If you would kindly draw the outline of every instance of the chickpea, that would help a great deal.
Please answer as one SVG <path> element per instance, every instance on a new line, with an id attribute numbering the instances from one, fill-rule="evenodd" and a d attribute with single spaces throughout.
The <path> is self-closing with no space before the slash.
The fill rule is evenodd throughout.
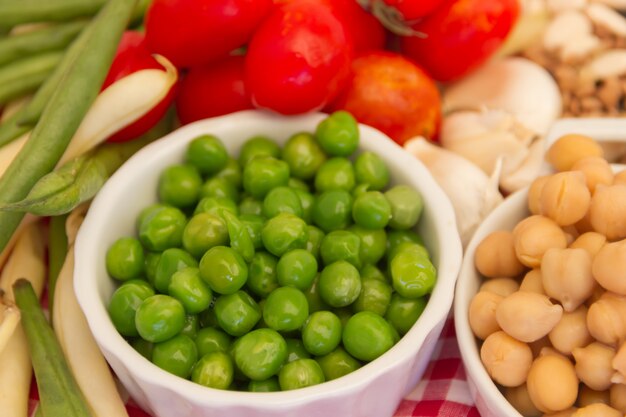
<path id="1" fill-rule="evenodd" d="M 532 292 L 545 295 L 545 291 L 543 287 L 541 270 L 538 267 L 529 271 L 524 277 L 520 285 L 519 291 L 525 291 Z"/>
<path id="2" fill-rule="evenodd" d="M 623 417 L 621 412 L 605 404 L 601 403 L 595 403 L 579 409 L 571 415 L 574 417 Z"/>
<path id="3" fill-rule="evenodd" d="M 504 390 L 504 395 L 508 402 L 521 414 L 526 417 L 537 417 L 542 414 L 540 410 L 538 410 L 532 402 L 530 398 L 526 384 L 523 384 L 516 387 L 506 387 Z"/>
<path id="4" fill-rule="evenodd" d="M 592 260 L 606 242 L 606 237 L 600 233 L 594 232 L 587 232 L 578 236 L 574 242 L 570 244 L 569 248 L 576 248 L 585 249 L 590 255 Z"/>
<path id="5" fill-rule="evenodd" d="M 541 266 L 541 270 L 542 282 L 546 295 L 561 302 L 563 307 L 566 312 L 570 312 L 575 310 L 580 305 L 592 294 L 597 284 L 592 273 L 592 264 L 591 257 L 584 249 L 554 248 L 546 251 L 542 259 Z"/>
<path id="6" fill-rule="evenodd" d="M 496 382 L 504 386 L 509 387 L 519 386 L 525 382 L 531 365 L 533 361 L 532 352 L 528 345 L 517 340 L 502 331 L 499 331 L 492 334 L 485 339 L 480 352 L 481 360 L 491 378 Z"/>
<path id="7" fill-rule="evenodd" d="M 557 224 L 562 226 L 573 225 L 584 217 L 589 207 L 591 199 L 591 195 L 585 181 L 585 175 L 579 171 L 568 171 L 554 174 L 547 180 L 542 189 L 540 199 L 540 210 L 542 214 L 554 220 Z"/>
<path id="8" fill-rule="evenodd" d="M 597 403 L 601 403 L 606 405 L 610 405 L 609 390 L 597 391 L 590 388 L 585 385 L 582 385 L 579 392 L 577 403 L 578 407 L 585 407 Z"/>
<path id="9" fill-rule="evenodd" d="M 613 182 L 614 186 L 616 184 L 626 184 L 626 170 L 622 170 L 614 175 Z"/>
<path id="10" fill-rule="evenodd" d="M 618 372 L 612 377 L 612 383 L 618 383 L 622 384 L 626 383 L 626 342 L 621 344 L 621 345 L 612 361 L 612 365 L 613 369 Z"/>
<path id="11" fill-rule="evenodd" d="M 618 184 L 609 186 L 598 186 L 591 200 L 589 208 L 589 219 L 594 230 L 605 235 L 609 241 L 613 241 L 626 238 L 626 184 Z"/>
<path id="12" fill-rule="evenodd" d="M 476 267 L 480 273 L 486 277 L 494 278 L 499 277 L 506 277 L 513 278 L 524 272 L 524 266 L 517 258 L 513 241 L 513 234 L 509 231 L 502 230 L 493 232 L 483 239 L 476 249 L 474 258 Z"/>
<path id="13" fill-rule="evenodd" d="M 572 351 L 575 361 L 575 368 L 578 378 L 586 385 L 590 388 L 600 391 L 609 389 L 614 371 L 612 367 L 612 361 L 615 355 L 615 349 L 598 342 L 594 342 L 584 347 L 576 348 Z"/>
<path id="14" fill-rule="evenodd" d="M 476 336 L 483 341 L 485 339 L 491 334 L 501 329 L 496 320 L 496 308 L 503 299 L 503 297 L 495 293 L 484 291 L 479 291 L 473 298 L 469 307 L 469 315 L 468 315 L 470 327 Z"/>
<path id="15" fill-rule="evenodd" d="M 550 341 L 556 350 L 566 355 L 571 355 L 574 349 L 585 346 L 594 341 L 587 328 L 587 307 L 582 305 L 572 312 L 565 312 L 561 319 L 548 335 Z"/>
<path id="16" fill-rule="evenodd" d="M 541 417 L 570 417 L 572 416 L 574 412 L 578 410 L 578 408 L 574 407 L 572 407 L 565 410 L 554 413 L 549 413 L 543 414 L 543 416 Z"/>
<path id="17" fill-rule="evenodd" d="M 539 266 L 544 253 L 551 248 L 563 248 L 567 247 L 567 239 L 563 231 L 555 222 L 548 218 L 540 215 L 533 215 L 523 220 L 517 224 L 513 231 L 513 236 L 515 251 L 518 259 L 525 265 L 534 268 Z"/>
<path id="18" fill-rule="evenodd" d="M 611 407 L 619 410 L 624 413 L 626 413 L 626 384 L 613 384 L 610 388 L 609 393 L 610 391 L 610 403 Z"/>
<path id="19" fill-rule="evenodd" d="M 561 318 L 563 311 L 562 306 L 552 304 L 547 296 L 531 292 L 519 291 L 503 299 L 499 304 L 496 310 L 496 319 L 498 324 L 506 333 L 519 340 L 528 343 L 535 341 L 547 335 L 555 326 Z"/>
<path id="20" fill-rule="evenodd" d="M 604 158 L 596 156 L 588 157 L 579 160 L 570 168 L 574 171 L 580 171 L 584 174 L 587 186 L 592 195 L 593 194 L 597 185 L 599 184 L 608 185 L 612 185 L 614 176 L 610 165 Z"/>
<path id="21" fill-rule="evenodd" d="M 538 177 L 530 184 L 528 192 L 528 199 L 527 197 L 529 211 L 533 214 L 541 214 L 541 193 L 543 188 L 545 184 L 552 175 L 546 175 Z"/>
<path id="22" fill-rule="evenodd" d="M 605 289 L 622 295 L 626 295 L 626 280 L 624 276 L 626 269 L 626 239 L 621 241 L 605 244 L 599 251 L 594 259 L 592 266 L 593 275 L 599 284 Z M 624 215 L 626 218 L 626 211 Z"/>
<path id="23" fill-rule="evenodd" d="M 591 156 L 597 156 L 602 157 L 604 153 L 602 147 L 591 138 L 583 135 L 575 134 L 569 134 L 558 139 L 548 150 L 546 156 L 546 160 L 558 171 L 565 171 L 570 170 L 575 163 L 579 160 Z"/>
<path id="24" fill-rule="evenodd" d="M 494 293 L 499 295 L 505 297 L 519 290 L 520 284 L 515 280 L 511 278 L 495 278 L 484 282 L 479 289 L 479 291 L 486 291 Z"/>
<path id="25" fill-rule="evenodd" d="M 573 406 L 576 400 L 578 393 L 578 386 L 579 382 L 575 372 L 573 364 L 565 357 L 558 355 L 545 355 L 539 357 L 534 360 L 528 373 L 527 384 L 529 394 L 532 401 L 537 408 L 545 413 L 552 413 L 565 410 Z"/>
<path id="26" fill-rule="evenodd" d="M 605 344 L 616 346 L 626 339 L 626 297 L 610 292 L 605 292 L 599 299 L 590 306 L 587 315 L 587 326 L 590 333 L 596 340 Z"/>

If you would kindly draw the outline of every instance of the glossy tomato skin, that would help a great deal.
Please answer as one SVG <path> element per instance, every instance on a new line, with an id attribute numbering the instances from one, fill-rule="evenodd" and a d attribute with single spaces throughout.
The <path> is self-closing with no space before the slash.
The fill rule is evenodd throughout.
<path id="1" fill-rule="evenodd" d="M 247 43 L 255 30 L 272 8 L 272 0 L 154 0 L 147 12 L 145 22 L 147 42 L 151 51 L 164 55 L 179 68 L 201 65 L 226 57 L 231 51 Z"/>
<path id="2" fill-rule="evenodd" d="M 145 69 L 157 69 L 164 70 L 161 64 L 159 64 L 146 47 L 145 38 L 142 33 L 134 31 L 126 31 L 122 37 L 114 59 L 101 89 L 102 91 L 115 82 L 137 71 Z M 107 140 L 110 142 L 123 142 L 137 138 L 151 129 L 162 118 L 174 99 L 176 91 L 176 85 L 174 85 L 163 99 L 156 106 L 143 116 L 133 123 L 112 135 Z"/>
<path id="3" fill-rule="evenodd" d="M 297 114 L 318 110 L 334 99 L 349 77 L 353 48 L 352 40 L 343 24 L 336 16 L 333 10 L 319 1 L 307 0 L 296 0 L 276 7 L 253 36 L 246 55 L 246 83 L 255 106 L 269 109 L 284 114 Z"/>
<path id="4" fill-rule="evenodd" d="M 372 0 L 375 1 L 380 1 L 393 8 L 401 15 L 404 21 L 412 21 L 421 18 L 430 14 L 442 4 L 444 0 Z"/>
<path id="5" fill-rule="evenodd" d="M 452 81 L 461 77 L 475 69 L 489 58 L 503 42 L 513 26 L 519 14 L 518 0 L 446 0 L 443 5 L 432 14 L 413 26 L 413 29 L 426 35 L 425 37 L 409 36 L 401 39 L 401 49 L 404 54 L 419 63 L 437 80 L 445 82 Z"/>
<path id="6" fill-rule="evenodd" d="M 191 68 L 181 83 L 176 102 L 177 113 L 181 123 L 186 124 L 209 117 L 219 116 L 241 110 L 253 108 L 251 101 L 244 82 L 244 66 L 245 58 L 241 56 L 233 56 L 222 61 L 202 67 Z"/>
<path id="7" fill-rule="evenodd" d="M 352 65 L 352 79 L 344 94 L 331 106 L 331 110 L 343 109 L 353 114 L 358 121 L 379 129 L 401 145 L 407 140 L 419 135 L 432 139 L 437 135 L 441 119 L 441 99 L 436 85 L 426 72 L 409 60 L 398 54 L 390 52 L 379 51 L 364 54 L 355 59 Z"/>

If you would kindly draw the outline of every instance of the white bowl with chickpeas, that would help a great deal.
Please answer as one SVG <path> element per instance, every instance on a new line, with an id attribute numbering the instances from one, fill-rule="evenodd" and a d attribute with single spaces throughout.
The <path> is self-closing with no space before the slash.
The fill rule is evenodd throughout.
<path id="1" fill-rule="evenodd" d="M 556 141 L 545 155 L 554 172 L 538 178 L 528 187 L 510 196 L 488 216 L 476 232 L 467 248 L 456 289 L 454 311 L 457 336 L 472 395 L 483 417 L 557 416 L 590 417 L 623 417 L 626 412 L 626 171 L 621 172 L 603 158 L 602 148 L 590 138 L 571 134 Z"/>

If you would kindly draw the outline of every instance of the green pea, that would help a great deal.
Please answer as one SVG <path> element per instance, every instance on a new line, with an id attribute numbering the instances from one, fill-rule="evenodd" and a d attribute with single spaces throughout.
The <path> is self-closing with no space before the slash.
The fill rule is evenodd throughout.
<path id="1" fill-rule="evenodd" d="M 316 359 L 322 370 L 327 381 L 336 379 L 346 375 L 360 368 L 361 366 L 360 362 L 351 356 L 342 348 L 338 347 L 337 349 L 323 356 Z"/>
<path id="2" fill-rule="evenodd" d="M 359 237 L 360 242 L 359 251 L 359 257 L 362 264 L 377 264 L 383 257 L 385 255 L 387 242 L 387 235 L 384 229 L 373 230 L 354 225 L 349 230 Z"/>
<path id="3" fill-rule="evenodd" d="M 278 377 L 280 387 L 282 391 L 298 389 L 323 383 L 325 380 L 323 372 L 318 363 L 312 359 L 301 359 L 285 364 L 280 370 Z"/>
<path id="4" fill-rule="evenodd" d="M 275 392 L 280 391 L 280 386 L 277 377 L 273 377 L 262 381 L 257 381 L 251 380 L 248 385 L 248 392 Z"/>
<path id="5" fill-rule="evenodd" d="M 168 166 L 160 175 L 158 185 L 158 195 L 160 200 L 165 203 L 176 207 L 183 208 L 192 206 L 197 203 L 202 183 L 202 179 L 196 167 L 192 165 L 184 164 Z"/>
<path id="6" fill-rule="evenodd" d="M 213 327 L 207 327 L 199 330 L 196 336 L 195 341 L 198 350 L 199 356 L 203 356 L 209 353 L 216 352 L 228 352 L 232 341 L 232 337 L 223 331 Z"/>
<path id="7" fill-rule="evenodd" d="M 341 341 L 342 326 L 340 320 L 336 315 L 329 311 L 319 311 L 310 315 L 303 327 L 302 332 L 302 340 L 307 351 L 316 356 L 325 355 L 335 350 Z"/>
<path id="8" fill-rule="evenodd" d="M 265 298 L 274 290 L 279 287 L 276 270 L 277 268 L 277 258 L 266 252 L 256 252 L 249 266 L 249 274 L 246 286 L 251 292 L 260 297 Z"/>
<path id="9" fill-rule="evenodd" d="M 183 232 L 182 243 L 184 248 L 196 258 L 200 258 L 206 251 L 215 246 L 220 246 L 227 245 L 229 241 L 228 231 L 225 223 L 220 216 L 203 212 L 195 215 L 188 222 Z"/>
<path id="10" fill-rule="evenodd" d="M 147 281 L 154 285 L 157 267 L 161 256 L 161 252 L 147 252 L 145 255 L 145 261 L 144 268 L 146 276 Z"/>
<path id="11" fill-rule="evenodd" d="M 224 198 L 232 200 L 236 202 L 239 201 L 239 191 L 236 185 L 226 178 L 218 177 L 212 177 L 205 181 L 202 185 L 199 192 L 201 198 L 211 197 L 220 198 Z"/>
<path id="12" fill-rule="evenodd" d="M 412 299 L 406 298 L 396 293 L 392 297 L 388 308 L 385 317 L 396 330 L 402 335 L 406 334 L 422 314 L 428 302 L 427 297 L 423 297 Z"/>
<path id="13" fill-rule="evenodd" d="M 258 157 L 267 156 L 275 158 L 279 158 L 281 153 L 280 147 L 272 139 L 259 135 L 251 138 L 246 141 L 241 148 L 240 152 L 239 161 L 240 165 L 245 167 L 253 159 Z"/>
<path id="14" fill-rule="evenodd" d="M 348 305 L 356 300 L 361 290 L 361 281 L 358 270 L 351 264 L 345 261 L 338 261 L 326 266 L 321 272 L 319 282 L 319 289 L 322 300 L 332 307 L 343 307 Z"/>
<path id="15" fill-rule="evenodd" d="M 215 174 L 215 178 L 222 178 L 227 180 L 233 184 L 236 188 L 241 188 L 242 180 L 242 170 L 237 160 L 233 158 L 229 158 L 225 167 L 221 170 Z"/>
<path id="16" fill-rule="evenodd" d="M 278 262 L 276 270 L 278 283 L 282 286 L 292 286 L 305 292 L 311 285 L 317 273 L 318 264 L 314 256 L 309 252 L 303 249 L 295 249 L 284 254 Z"/>
<path id="17" fill-rule="evenodd" d="M 370 185 L 368 184 L 357 184 L 352 191 L 352 195 L 355 199 L 361 195 L 369 191 L 370 191 Z"/>
<path id="18" fill-rule="evenodd" d="M 145 260 L 142 246 L 138 239 L 130 237 L 125 237 L 117 240 L 108 248 L 106 255 L 106 269 L 110 276 L 116 279 L 123 281 L 141 276 L 144 271 Z"/>
<path id="19" fill-rule="evenodd" d="M 226 221 L 229 237 L 230 244 L 231 248 L 238 252 L 246 262 L 250 262 L 253 256 L 254 256 L 255 248 L 247 228 L 239 218 L 228 211 L 222 210 L 220 213 L 221 217 Z"/>
<path id="20" fill-rule="evenodd" d="M 254 249 L 263 249 L 263 244 L 261 236 L 262 230 L 265 224 L 265 218 L 259 215 L 249 214 L 240 214 L 239 219 L 245 228 L 246 228 L 252 242 Z"/>
<path id="21" fill-rule="evenodd" d="M 135 350 L 145 358 L 150 361 L 152 361 L 152 353 L 154 346 L 154 344 L 143 339 L 139 337 L 132 340 L 131 345 Z"/>
<path id="22" fill-rule="evenodd" d="M 277 331 L 291 331 L 299 329 L 304 323 L 307 318 L 309 313 L 307 300 L 304 294 L 298 289 L 291 287 L 280 287 L 271 292 L 267 298 L 263 310 L 263 317 L 266 324 L 271 328 Z"/>
<path id="23" fill-rule="evenodd" d="M 351 191 L 355 185 L 355 179 L 353 166 L 351 161 L 345 158 L 339 157 L 334 157 L 324 162 L 320 167 L 315 176 L 315 188 L 318 192 L 322 192 L 332 190 L 338 190 Z"/>
<path id="24" fill-rule="evenodd" d="M 250 214 L 259 216 L 262 215 L 263 206 L 263 202 L 258 200 L 251 196 L 247 196 L 242 199 L 239 204 L 239 213 L 242 215 L 246 215 Z"/>
<path id="25" fill-rule="evenodd" d="M 337 261 L 346 261 L 359 268 L 361 264 L 360 257 L 360 239 L 358 235 L 346 230 L 336 230 L 327 234 L 322 240 L 320 247 L 320 253 L 324 264 L 327 265 Z"/>
<path id="26" fill-rule="evenodd" d="M 234 351 L 234 356 L 237 366 L 245 376 L 252 380 L 263 381 L 277 374 L 287 357 L 287 346 L 283 337 L 277 332 L 271 329 L 257 329 L 241 337 L 236 344 Z"/>
<path id="27" fill-rule="evenodd" d="M 412 188 L 405 185 L 398 185 L 389 190 L 384 194 L 390 205 L 392 216 L 389 222 L 389 227 L 396 229 L 408 229 L 413 227 L 417 224 L 423 209 L 423 201 L 421 195 Z"/>
<path id="28" fill-rule="evenodd" d="M 383 281 L 375 279 L 370 279 L 368 280 L 362 280 L 362 288 L 358 298 L 356 300 L 352 305 L 354 312 L 365 311 L 370 311 L 382 316 L 384 316 L 390 304 L 392 293 L 392 289 L 390 285 Z"/>
<path id="29" fill-rule="evenodd" d="M 287 355 L 286 362 L 291 362 L 300 359 L 306 358 L 310 358 L 311 354 L 307 351 L 302 340 L 295 338 L 289 338 L 285 339 L 287 346 Z"/>
<path id="30" fill-rule="evenodd" d="M 366 264 L 360 270 L 360 274 L 362 281 L 368 280 L 369 279 L 373 279 L 385 282 L 389 281 L 385 275 L 379 268 L 374 265 Z"/>
<path id="31" fill-rule="evenodd" d="M 364 228 L 371 229 L 381 229 L 387 226 L 391 218 L 391 206 L 383 194 L 378 191 L 368 191 L 356 197 L 352 209 L 352 215 L 356 224 Z"/>
<path id="32" fill-rule="evenodd" d="M 233 294 L 223 295 L 217 298 L 214 305 L 215 314 L 220 327 L 227 333 L 233 336 L 242 336 L 254 328 L 261 316 L 261 310 L 257 303 L 244 291 L 238 291 Z"/>
<path id="33" fill-rule="evenodd" d="M 304 292 L 309 308 L 309 313 L 324 310 L 330 310 L 331 307 L 324 302 L 321 297 L 319 290 L 319 274 L 317 274 L 312 284 L 309 289 Z"/>
<path id="34" fill-rule="evenodd" d="M 286 186 L 279 186 L 269 191 L 265 197 L 263 203 L 263 215 L 268 218 L 272 218 L 281 213 L 290 213 L 302 218 L 303 213 L 302 206 L 298 193 Z"/>
<path id="35" fill-rule="evenodd" d="M 209 286 L 214 291 L 219 294 L 232 294 L 239 290 L 246 282 L 248 275 L 248 268 L 242 256 L 232 248 L 224 246 L 215 246 L 207 251 L 201 259 L 199 267 L 201 277 Z"/>
<path id="36" fill-rule="evenodd" d="M 371 361 L 382 355 L 394 345 L 395 341 L 393 328 L 384 318 L 377 314 L 369 311 L 361 311 L 352 316 L 348 321 L 344 329 L 342 338 L 344 347 L 349 354 L 357 359 L 365 361 Z"/>
<path id="37" fill-rule="evenodd" d="M 413 299 L 421 297 L 432 292 L 436 281 L 437 271 L 431 262 L 418 245 L 414 245 L 400 252 L 391 260 L 390 270 L 394 290 L 404 297 Z"/>
<path id="38" fill-rule="evenodd" d="M 191 376 L 192 381 L 196 383 L 207 387 L 219 389 L 228 389 L 231 385 L 233 381 L 234 371 L 233 362 L 230 356 L 223 352 L 211 352 L 201 357 L 194 367 Z"/>
<path id="39" fill-rule="evenodd" d="M 125 336 L 139 336 L 135 323 L 135 318 L 137 310 L 144 300 L 154 295 L 154 290 L 149 286 L 145 286 L 137 283 L 135 279 L 125 283 L 115 290 L 110 299 L 108 309 L 109 315 L 113 324 L 119 333 Z"/>
<path id="40" fill-rule="evenodd" d="M 391 261 L 395 258 L 397 254 L 407 250 L 418 252 L 424 257 L 429 258 L 429 254 L 427 249 L 422 245 L 411 242 L 405 241 L 406 242 L 401 242 L 393 247 L 393 248 L 387 251 L 387 262 L 390 267 Z"/>
<path id="41" fill-rule="evenodd" d="M 181 335 L 185 335 L 193 339 L 196 337 L 199 327 L 200 321 L 198 315 L 194 314 L 186 314 L 185 319 L 185 323 L 183 328 L 180 333 Z"/>
<path id="42" fill-rule="evenodd" d="M 352 222 L 352 214 L 351 214 L 353 199 L 349 192 L 342 190 L 332 190 L 321 193 L 315 201 L 312 211 L 312 217 L 314 224 L 325 232 L 346 228 Z"/>
<path id="43" fill-rule="evenodd" d="M 194 211 L 194 215 L 201 213 L 207 213 L 215 215 L 221 217 L 220 212 L 224 210 L 228 211 L 235 215 L 239 215 L 239 211 L 238 207 L 234 201 L 226 198 L 214 197 L 205 197 L 200 200 Z"/>
<path id="44" fill-rule="evenodd" d="M 319 263 L 320 258 L 320 254 L 319 254 L 321 243 L 325 235 L 320 229 L 312 225 L 308 225 L 307 228 L 308 237 L 305 249 L 313 255 Z"/>
<path id="45" fill-rule="evenodd" d="M 198 358 L 198 354 L 196 346 L 194 342 L 190 337 L 183 335 L 178 335 L 170 339 L 154 345 L 152 356 L 152 363 L 167 371 L 182 378 L 187 378 L 191 375 L 192 369 Z"/>
<path id="46" fill-rule="evenodd" d="M 267 221 L 261 233 L 263 244 L 268 251 L 276 256 L 281 256 L 290 250 L 306 247 L 308 230 L 307 225 L 302 219 L 292 214 L 286 213 L 282 213 Z"/>
<path id="47" fill-rule="evenodd" d="M 293 189 L 299 199 L 302 210 L 302 214 L 300 217 L 308 223 L 311 223 L 312 219 L 313 206 L 315 202 L 315 198 L 310 192 L 299 189 Z"/>
<path id="48" fill-rule="evenodd" d="M 194 166 L 204 175 L 211 175 L 216 173 L 225 168 L 229 160 L 228 154 L 222 142 L 216 137 L 212 135 L 203 135 L 196 138 L 189 143 L 186 154 L 186 161 Z"/>
<path id="49" fill-rule="evenodd" d="M 135 320 L 135 325 L 140 336 L 145 340 L 156 343 L 170 339 L 181 331 L 185 324 L 185 313 L 184 308 L 180 302 L 174 298 L 166 295 L 157 294 L 149 297 L 144 300 L 136 311 Z"/>
<path id="50" fill-rule="evenodd" d="M 307 180 L 313 178 L 315 174 L 326 159 L 326 155 L 313 136 L 309 133 L 298 133 L 289 138 L 283 149 L 282 157 L 289 165 L 292 175 L 297 178 Z"/>
<path id="51" fill-rule="evenodd" d="M 167 293 L 172 277 L 174 273 L 188 267 L 197 267 L 199 262 L 189 253 L 181 249 L 175 248 L 170 248 L 163 252 L 159 260 L 156 271 L 154 285 L 157 290 L 162 293 Z"/>
<path id="52" fill-rule="evenodd" d="M 394 251 L 394 248 L 403 242 L 410 242 L 419 244 L 424 246 L 424 241 L 415 231 L 411 230 L 389 230 L 387 234 L 387 251 L 390 252 Z"/>
<path id="53" fill-rule="evenodd" d="M 290 177 L 287 186 L 292 189 L 297 190 L 308 192 L 310 192 L 310 187 L 307 183 L 302 180 L 298 179 L 299 178 Z"/>
<path id="54" fill-rule="evenodd" d="M 245 191 L 254 197 L 259 199 L 264 198 L 267 193 L 272 189 L 279 186 L 286 186 L 289 179 L 289 167 L 286 162 L 270 157 L 258 157 L 253 159 L 244 167 L 243 176 L 243 187 Z"/>
<path id="55" fill-rule="evenodd" d="M 347 111 L 340 110 L 334 112 L 318 124 L 315 135 L 322 149 L 328 154 L 334 156 L 349 156 L 358 148 L 359 142 L 359 132 L 358 125 L 354 117 Z"/>
<path id="56" fill-rule="evenodd" d="M 354 165 L 355 169 L 355 175 L 357 183 L 362 184 L 368 184 L 370 190 L 383 190 L 389 183 L 390 174 L 387 166 L 380 156 L 373 152 L 367 151 L 362 153 L 357 157 Z"/>
<path id="57" fill-rule="evenodd" d="M 208 308 L 212 300 L 212 291 L 203 281 L 200 277 L 199 269 L 195 267 L 188 267 L 175 272 L 172 276 L 168 289 L 168 293 L 182 303 L 188 313 L 194 314 L 202 311 Z"/>
<path id="58" fill-rule="evenodd" d="M 175 207 L 165 206 L 161 206 L 152 209 L 141 216 L 139 224 L 139 239 L 145 248 L 151 251 L 162 251 L 169 248 L 180 247 L 182 243 L 182 236 L 187 221 L 183 212 Z"/>

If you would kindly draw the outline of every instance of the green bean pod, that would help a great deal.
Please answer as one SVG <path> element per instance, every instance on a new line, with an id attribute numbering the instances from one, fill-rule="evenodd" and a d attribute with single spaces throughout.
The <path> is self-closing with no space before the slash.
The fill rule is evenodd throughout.
<path id="1" fill-rule="evenodd" d="M 67 23 L 44 28 L 36 31 L 7 37 L 0 40 L 0 65 L 29 56 L 51 51 L 60 50 L 70 44 L 87 24 L 86 20 Z"/>
<path id="2" fill-rule="evenodd" d="M 38 299 L 30 282 L 25 279 L 19 279 L 13 286 L 14 296 L 21 313 L 21 321 L 27 338 L 40 398 L 40 407 L 43 415 L 71 417 L 87 417 L 91 415 L 87 404 L 71 372 L 55 335 L 42 310 Z"/>
<path id="3" fill-rule="evenodd" d="M 65 261 L 68 248 L 68 237 L 65 229 L 66 223 L 67 215 L 55 216 L 50 219 L 48 238 L 48 301 L 49 311 L 53 311 L 53 307 L 56 284 L 59 273 Z"/>
<path id="4" fill-rule="evenodd" d="M 12 27 L 19 24 L 37 22 L 67 21 L 75 18 L 93 15 L 97 13 L 107 1 L 103 0 L 23 0 L 19 1 L 11 0 L 0 0 L 0 26 Z"/>
<path id="5" fill-rule="evenodd" d="M 36 90 L 49 75 L 61 60 L 62 53 L 55 51 L 29 57 L 12 63 L 0 68 L 0 104 L 4 104 L 11 100 L 29 92 Z"/>
<path id="6" fill-rule="evenodd" d="M 63 154 L 85 115 L 96 98 L 113 59 L 120 39 L 129 21 L 135 4 L 134 0 L 110 0 L 92 22 L 93 31 L 85 42 L 84 51 L 78 55 L 57 87 L 27 142 L 0 179 L 0 201 L 6 203 L 18 201 L 24 198 L 39 179 L 53 170 Z M 4 249 L 24 215 L 17 212 L 0 212 L 0 250 Z"/>

